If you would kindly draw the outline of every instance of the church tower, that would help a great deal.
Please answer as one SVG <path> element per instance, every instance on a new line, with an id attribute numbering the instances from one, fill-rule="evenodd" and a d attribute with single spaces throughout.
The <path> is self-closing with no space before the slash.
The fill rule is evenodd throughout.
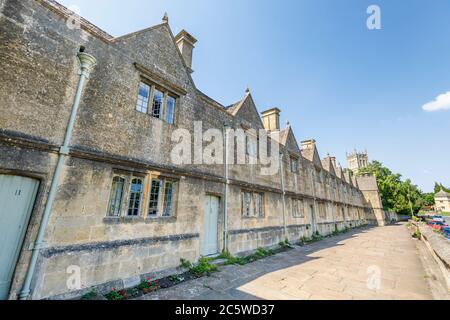
<path id="1" fill-rule="evenodd" d="M 347 157 L 348 169 L 349 169 L 356 173 L 357 172 L 361 169 L 365 167 L 369 164 L 368 154 L 367 151 L 363 152 L 359 152 L 355 150 L 353 153 L 347 153 Z"/>

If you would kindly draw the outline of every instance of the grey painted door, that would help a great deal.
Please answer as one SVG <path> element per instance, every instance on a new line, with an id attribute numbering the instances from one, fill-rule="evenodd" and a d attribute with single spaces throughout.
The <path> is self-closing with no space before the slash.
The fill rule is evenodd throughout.
<path id="1" fill-rule="evenodd" d="M 27 227 L 29 219 L 34 203 L 39 185 L 39 181 L 34 179 L 19 176 L 5 175 L 0 175 L 0 300 L 7 298 L 10 288 L 12 278 Z"/>
<path id="2" fill-rule="evenodd" d="M 219 205 L 220 201 L 218 197 L 207 195 L 205 200 L 204 227 L 201 252 L 202 256 L 208 256 L 213 255 L 218 253 L 218 227 Z"/>

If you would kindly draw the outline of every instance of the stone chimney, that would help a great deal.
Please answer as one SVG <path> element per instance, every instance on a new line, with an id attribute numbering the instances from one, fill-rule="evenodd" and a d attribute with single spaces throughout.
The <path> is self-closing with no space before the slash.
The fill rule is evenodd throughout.
<path id="1" fill-rule="evenodd" d="M 277 131 L 281 130 L 280 129 L 280 116 L 281 110 L 277 108 L 273 108 L 262 112 L 262 121 L 265 129 L 270 132 Z"/>
<path id="2" fill-rule="evenodd" d="M 193 72 L 192 67 L 193 49 L 195 48 L 195 43 L 198 41 L 184 29 L 175 37 L 176 43 L 187 66 L 190 70 L 192 72 Z"/>
<path id="3" fill-rule="evenodd" d="M 302 149 L 306 150 L 307 149 L 313 149 L 315 147 L 316 143 L 317 142 L 313 139 L 309 139 L 311 140 L 306 140 L 301 142 Z"/>
<path id="4" fill-rule="evenodd" d="M 336 157 L 330 157 L 332 163 L 335 169 L 337 168 L 337 166 Z"/>

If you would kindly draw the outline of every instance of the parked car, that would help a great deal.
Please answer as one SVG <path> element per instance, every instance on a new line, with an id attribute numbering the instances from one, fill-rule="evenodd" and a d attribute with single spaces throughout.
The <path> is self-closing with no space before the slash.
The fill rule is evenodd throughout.
<path id="1" fill-rule="evenodd" d="M 441 231 L 442 228 L 444 227 L 448 227 L 448 224 L 445 223 L 440 221 L 432 221 L 431 227 L 436 230 Z"/>
<path id="2" fill-rule="evenodd" d="M 440 229 L 442 230 L 441 231 L 444 236 L 448 239 L 450 240 L 450 227 L 444 227 Z"/>
<path id="3" fill-rule="evenodd" d="M 435 215 L 432 217 L 434 221 L 445 222 L 444 218 L 442 216 L 438 215 Z"/>

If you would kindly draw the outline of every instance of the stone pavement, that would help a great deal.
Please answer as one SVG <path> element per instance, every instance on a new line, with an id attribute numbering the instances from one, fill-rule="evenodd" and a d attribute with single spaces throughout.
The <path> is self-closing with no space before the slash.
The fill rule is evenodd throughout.
<path id="1" fill-rule="evenodd" d="M 415 243 L 404 224 L 379 228 L 370 228 L 354 230 L 346 234 L 326 239 L 316 243 L 301 247 L 243 266 L 220 266 L 221 271 L 210 276 L 188 282 L 141 297 L 142 300 L 204 299 L 209 300 L 234 299 L 243 300 L 256 299 L 311 300 L 345 300 L 349 299 L 364 300 L 389 300 L 432 299 L 433 297 L 428 286 L 424 269 L 421 263 Z"/>

